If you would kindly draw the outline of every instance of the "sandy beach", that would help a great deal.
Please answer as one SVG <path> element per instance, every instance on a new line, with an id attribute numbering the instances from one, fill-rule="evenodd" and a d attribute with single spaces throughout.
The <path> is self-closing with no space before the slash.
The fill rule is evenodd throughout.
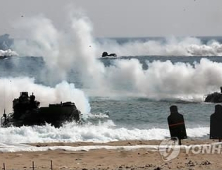
<path id="1" fill-rule="evenodd" d="M 196 151 L 190 151 L 186 154 L 186 150 L 181 148 L 179 155 L 175 158 L 169 161 L 164 161 L 162 156 L 158 150 L 154 149 L 143 148 L 135 149 L 126 149 L 122 148 L 114 149 L 100 149 L 84 150 L 72 151 L 64 149 L 49 150 L 45 151 L 13 152 L 0 152 L 0 167 L 7 169 L 33 169 L 33 163 L 35 168 L 43 170 L 48 169 L 53 169 L 57 170 L 64 169 L 153 169 L 190 169 L 221 169 L 222 165 L 222 156 L 220 152 L 210 153 L 198 153 L 198 146 Z M 149 141 L 123 141 L 104 143 L 82 143 L 84 142 L 76 143 L 42 143 L 30 144 L 33 146 L 39 148 L 43 147 L 64 146 L 78 147 L 87 146 L 127 146 L 131 147 L 136 146 L 155 146 L 159 145 L 161 141 L 155 140 Z M 182 140 L 182 146 L 202 145 L 211 144 L 219 141 L 207 140 Z"/>

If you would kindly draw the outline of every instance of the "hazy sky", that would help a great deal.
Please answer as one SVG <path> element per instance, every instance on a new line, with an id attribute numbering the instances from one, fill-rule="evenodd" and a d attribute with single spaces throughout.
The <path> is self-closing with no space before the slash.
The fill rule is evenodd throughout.
<path id="1" fill-rule="evenodd" d="M 74 10 L 80 8 L 85 11 L 86 14 L 90 19 L 93 24 L 94 34 L 97 37 L 129 37 L 152 36 L 169 36 L 173 35 L 178 36 L 187 36 L 192 35 L 197 36 L 222 35 L 222 0 L 6 0 L 0 0 L 1 7 L 0 10 L 0 35 L 7 33 L 14 35 L 18 34 L 17 30 L 13 27 L 13 22 L 22 17 L 27 17 L 42 14 L 53 21 L 53 24 L 60 29 L 66 29 L 63 27 L 68 14 L 67 10 L 67 6 L 75 6 Z"/>

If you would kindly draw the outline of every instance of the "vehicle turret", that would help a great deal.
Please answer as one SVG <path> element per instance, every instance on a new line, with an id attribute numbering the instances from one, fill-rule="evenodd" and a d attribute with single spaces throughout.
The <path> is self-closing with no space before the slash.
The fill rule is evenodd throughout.
<path id="1" fill-rule="evenodd" d="M 14 126 L 22 126 L 43 125 L 46 123 L 48 123 L 56 127 L 60 127 L 65 122 L 76 121 L 77 123 L 80 119 L 80 112 L 75 105 L 75 103 L 69 101 L 67 102 L 62 102 L 58 104 L 51 104 L 50 103 L 48 107 L 39 107 L 40 103 L 40 102 L 35 99 L 35 95 L 33 93 L 29 97 L 28 92 L 21 92 L 19 97 L 14 99 L 13 102 L 13 113 L 11 113 L 7 115 L 4 113 L 3 117 L 1 119 L 1 126 L 6 127 L 13 125 Z"/>

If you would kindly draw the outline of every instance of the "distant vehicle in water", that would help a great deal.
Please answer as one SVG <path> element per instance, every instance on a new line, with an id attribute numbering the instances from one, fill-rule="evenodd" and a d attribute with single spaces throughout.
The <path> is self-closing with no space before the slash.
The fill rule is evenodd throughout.
<path id="1" fill-rule="evenodd" d="M 1 50 L 0 48 L 0 59 L 3 59 L 8 58 L 14 56 L 19 56 L 16 52 L 10 49 L 5 50 Z"/>
<path id="2" fill-rule="evenodd" d="M 208 94 L 204 101 L 205 102 L 218 103 L 222 103 L 222 87 L 220 87 L 221 92 L 213 92 L 215 93 Z"/>
<path id="3" fill-rule="evenodd" d="M 48 107 L 39 107 L 40 103 L 40 102 L 35 100 L 35 96 L 33 94 L 29 96 L 28 97 L 28 92 L 21 92 L 19 98 L 15 98 L 13 101 L 13 113 L 8 114 L 7 116 L 5 112 L 1 118 L 1 126 L 4 127 L 14 126 L 18 127 L 23 126 L 44 125 L 47 123 L 52 125 L 56 127 L 60 127 L 65 122 L 77 121 L 76 122 L 80 121 L 80 112 L 76 107 L 74 103 L 70 102 L 61 103 L 57 104 L 51 104 L 50 103 Z"/>
<path id="4" fill-rule="evenodd" d="M 114 53 L 108 54 L 107 52 L 103 52 L 102 55 L 102 57 L 106 57 L 113 56 L 111 57 L 116 57 L 118 56 Z"/>
<path id="5" fill-rule="evenodd" d="M 9 56 L 0 56 L 0 59 L 5 59 L 9 58 Z"/>
<path id="6" fill-rule="evenodd" d="M 169 128 L 172 141 L 173 140 L 177 140 L 177 138 L 180 146 L 181 144 L 181 140 L 183 139 L 187 139 L 187 135 L 186 130 L 185 123 L 183 115 L 178 112 L 178 109 L 176 105 L 172 105 L 171 107 L 170 105 L 170 114 L 167 119 L 168 121 Z"/>
<path id="7" fill-rule="evenodd" d="M 215 107 L 215 111 L 212 115 L 211 113 L 210 120 L 210 139 L 219 139 L 219 142 L 221 142 L 222 136 L 222 122 L 221 124 L 222 120 L 222 105 L 220 104 L 216 104 Z"/>

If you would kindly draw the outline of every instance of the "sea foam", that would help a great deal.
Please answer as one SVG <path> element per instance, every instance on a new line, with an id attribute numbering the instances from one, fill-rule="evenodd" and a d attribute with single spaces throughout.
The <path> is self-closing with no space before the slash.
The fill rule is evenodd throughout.
<path id="1" fill-rule="evenodd" d="M 128 129 L 130 128 L 116 126 L 110 119 L 109 121 L 97 124 L 97 125 L 89 123 L 79 125 L 75 123 L 68 123 L 60 128 L 56 128 L 47 124 L 48 125 L 42 126 L 24 127 L 18 127 L 0 128 L 0 143 L 34 143 L 41 142 L 39 143 L 52 142 L 107 142 L 111 141 L 134 140 L 162 140 L 166 138 L 170 137 L 169 131 L 168 129 L 156 128 L 142 129 L 136 128 Z M 187 134 L 189 138 L 197 138 L 206 137 L 209 133 L 209 127 L 199 127 L 195 128 L 187 128 Z"/>

